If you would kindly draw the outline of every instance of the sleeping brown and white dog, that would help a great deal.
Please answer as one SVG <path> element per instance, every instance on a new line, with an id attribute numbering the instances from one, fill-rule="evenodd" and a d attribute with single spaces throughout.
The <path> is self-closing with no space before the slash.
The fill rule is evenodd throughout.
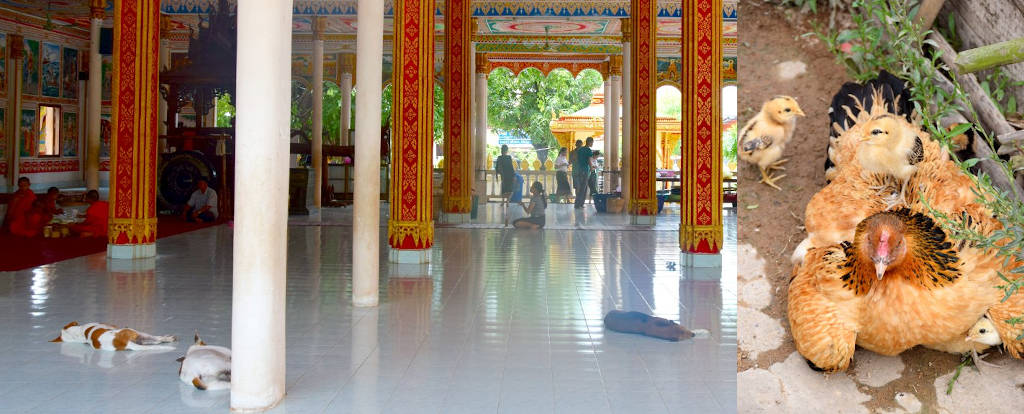
<path id="1" fill-rule="evenodd" d="M 175 336 L 156 336 L 140 332 L 127 328 L 119 328 L 113 325 L 98 323 L 88 323 L 80 326 L 77 321 L 68 324 L 61 331 L 60 335 L 49 342 L 85 343 L 91 346 L 95 349 L 116 351 L 125 350 L 173 350 L 174 346 L 159 345 L 176 341 Z"/>

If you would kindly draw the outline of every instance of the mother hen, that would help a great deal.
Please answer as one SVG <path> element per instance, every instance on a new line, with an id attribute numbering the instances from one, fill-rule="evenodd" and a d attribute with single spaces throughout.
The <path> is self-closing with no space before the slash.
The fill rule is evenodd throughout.
<path id="1" fill-rule="evenodd" d="M 931 216 L 931 208 L 981 233 L 990 235 L 1001 225 L 972 193 L 973 182 L 948 158 L 948 154 L 917 127 L 901 118 L 892 117 L 898 125 L 922 138 L 924 154 L 907 186 L 913 196 L 905 208 L 890 212 L 875 188 L 891 184 L 884 176 L 866 173 L 855 157 L 837 157 L 835 179 L 811 199 L 807 207 L 805 224 L 809 235 L 794 253 L 794 262 L 799 264 L 789 288 L 789 321 L 798 351 L 817 367 L 829 371 L 844 370 L 850 362 L 856 345 L 886 355 L 894 355 L 918 344 L 944 350 L 981 349 L 983 345 L 965 342 L 967 331 L 987 310 L 1013 312 L 1017 303 L 1024 304 L 1024 293 L 1019 293 L 1007 303 L 1000 303 L 999 274 L 1008 268 L 994 253 L 951 238 Z M 840 133 L 833 148 L 845 154 L 854 154 L 865 133 L 865 121 L 885 115 L 886 109 L 876 97 L 870 111 L 860 111 L 858 122 L 848 129 L 836 126 Z M 1007 345 L 1013 355 L 1020 355 L 1019 342 Z"/>

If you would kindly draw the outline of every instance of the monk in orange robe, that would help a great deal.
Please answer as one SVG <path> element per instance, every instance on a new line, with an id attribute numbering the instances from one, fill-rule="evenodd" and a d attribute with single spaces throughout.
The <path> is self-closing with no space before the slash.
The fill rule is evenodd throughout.
<path id="1" fill-rule="evenodd" d="M 9 202 L 7 212 L 3 224 L 3 232 L 9 232 L 14 221 L 23 219 L 28 213 L 36 199 L 36 194 L 30 188 L 30 180 L 26 177 L 21 177 L 18 181 L 18 190 L 13 195 Z"/>
<path id="2" fill-rule="evenodd" d="M 45 206 L 49 214 L 53 215 L 63 214 L 63 209 L 57 208 L 57 201 L 60 195 L 60 190 L 56 187 L 50 187 L 47 191 L 45 198 L 46 202 Z"/>
<path id="3" fill-rule="evenodd" d="M 82 237 L 105 237 L 107 234 L 107 228 L 109 213 L 109 203 L 99 200 L 99 193 L 95 190 L 89 190 L 86 194 L 85 200 L 91 204 L 85 214 L 85 221 L 81 223 L 70 226 L 70 230 L 74 233 Z"/>
<path id="4" fill-rule="evenodd" d="M 48 210 L 45 198 L 37 198 L 33 203 L 31 209 L 24 215 L 20 217 L 14 217 L 11 222 L 10 227 L 11 234 L 24 237 L 35 237 L 41 234 L 44 227 L 52 220 L 53 216 Z"/>

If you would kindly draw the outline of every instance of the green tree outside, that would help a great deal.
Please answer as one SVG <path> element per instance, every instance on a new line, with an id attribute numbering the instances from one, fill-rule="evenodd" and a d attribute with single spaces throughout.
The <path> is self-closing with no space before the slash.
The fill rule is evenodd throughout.
<path id="1" fill-rule="evenodd" d="M 526 69 L 517 76 L 507 69 L 500 68 L 488 75 L 488 123 L 490 127 L 500 132 L 523 138 L 529 138 L 537 153 L 537 158 L 542 162 L 546 161 L 548 148 L 556 147 L 558 143 L 550 129 L 550 122 L 563 115 L 573 113 L 589 106 L 592 98 L 592 91 L 604 83 L 601 74 L 593 70 L 585 70 L 575 77 L 565 69 L 556 69 L 546 76 L 537 69 L 533 68 Z"/>

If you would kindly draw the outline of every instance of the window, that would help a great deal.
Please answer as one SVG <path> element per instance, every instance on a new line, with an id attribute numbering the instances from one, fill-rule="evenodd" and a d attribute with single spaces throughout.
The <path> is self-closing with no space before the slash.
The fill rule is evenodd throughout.
<path id="1" fill-rule="evenodd" d="M 37 156 L 59 156 L 60 128 L 60 106 L 40 105 L 39 110 L 39 126 L 38 145 Z"/>

